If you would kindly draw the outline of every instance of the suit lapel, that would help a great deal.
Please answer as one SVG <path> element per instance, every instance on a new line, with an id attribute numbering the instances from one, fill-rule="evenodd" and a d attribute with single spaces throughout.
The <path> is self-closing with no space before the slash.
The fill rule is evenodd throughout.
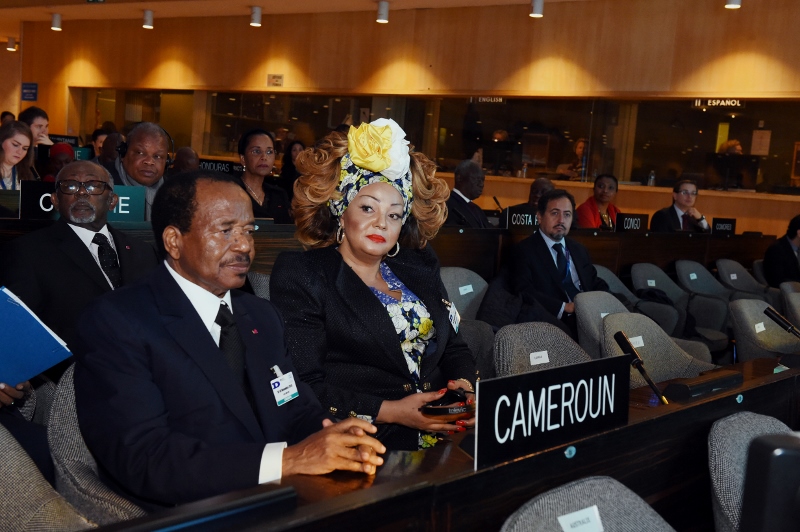
<path id="1" fill-rule="evenodd" d="M 558 291 L 562 294 L 565 300 L 568 294 L 563 290 L 562 279 L 554 262 L 552 253 L 550 249 L 542 236 L 540 231 L 537 231 L 533 238 L 533 243 L 539 249 L 537 254 L 542 260 L 543 266 L 547 271 Z"/>
<path id="2" fill-rule="evenodd" d="M 166 269 L 167 265 L 161 265 L 153 277 L 154 298 L 158 306 L 164 326 L 176 342 L 200 368 L 217 391 L 221 400 L 242 423 L 257 442 L 264 438 L 252 408 L 247 399 L 242 388 L 236 381 L 222 354 L 189 300 Z"/>
<path id="3" fill-rule="evenodd" d="M 119 262 L 121 272 L 122 284 L 126 284 L 130 281 L 131 275 L 136 267 L 134 252 L 131 248 L 130 242 L 125 234 L 113 228 L 109 224 L 108 228 L 113 238 Z"/>
<path id="4" fill-rule="evenodd" d="M 677 232 L 683 231 L 682 221 L 678 215 L 673 205 L 669 208 L 670 215 L 671 222 L 672 220 L 673 229 Z"/>
<path id="5" fill-rule="evenodd" d="M 91 279 L 105 292 L 111 290 L 111 287 L 102 272 L 102 271 L 89 250 L 73 230 L 68 225 L 66 221 L 60 220 L 55 224 L 55 232 L 56 236 L 59 241 L 58 248 L 66 255 Z"/>

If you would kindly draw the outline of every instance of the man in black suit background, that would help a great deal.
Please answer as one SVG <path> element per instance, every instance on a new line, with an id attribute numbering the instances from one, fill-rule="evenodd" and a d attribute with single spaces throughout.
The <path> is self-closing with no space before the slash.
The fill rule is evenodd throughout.
<path id="1" fill-rule="evenodd" d="M 122 494 L 151 509 L 183 503 L 276 480 L 292 474 L 323 474 L 339 468 L 373 474 L 383 460 L 375 454 L 386 450 L 381 443 L 366 434 L 377 431 L 370 423 L 353 417 L 334 425 L 326 416 L 310 387 L 300 381 L 285 350 L 282 319 L 270 302 L 240 291 L 255 252 L 253 244 L 254 220 L 249 196 L 227 175 L 199 171 L 173 177 L 161 187 L 153 205 L 153 231 L 165 262 L 141 282 L 100 299 L 84 313 L 80 321 L 75 371 L 76 408 L 81 431 L 100 467 L 101 477 Z"/>
<path id="2" fill-rule="evenodd" d="M 530 304 L 540 303 L 548 312 L 565 322 L 575 337 L 577 333 L 574 297 L 579 292 L 609 290 L 606 282 L 599 278 L 585 247 L 572 239 L 567 238 L 573 219 L 575 204 L 573 196 L 565 190 L 556 189 L 544 194 L 539 201 L 537 215 L 539 230 L 518 244 L 514 250 L 512 284 L 515 292 L 521 295 L 523 302 Z"/>
<path id="3" fill-rule="evenodd" d="M 108 212 L 115 208 L 118 198 L 114 193 L 111 177 L 105 168 L 89 161 L 76 161 L 65 166 L 56 177 L 56 190 L 51 197 L 54 207 L 62 216 L 53 225 L 20 237 L 6 244 L 0 254 L 0 285 L 4 285 L 19 297 L 37 316 L 72 348 L 75 338 L 75 328 L 78 315 L 94 299 L 121 286 L 132 283 L 157 265 L 156 253 L 151 245 L 115 229 L 107 223 Z"/>
<path id="4" fill-rule="evenodd" d="M 483 191 L 485 179 L 483 171 L 478 164 L 470 160 L 463 160 L 456 168 L 454 174 L 454 187 L 446 203 L 448 210 L 448 215 L 444 225 L 451 225 L 478 228 L 489 228 L 493 227 L 480 207 L 472 201 L 480 196 Z"/>
<path id="5" fill-rule="evenodd" d="M 800 249 L 800 215 L 793 217 L 789 224 L 786 235 L 777 240 L 766 250 L 763 264 L 765 277 L 770 286 L 778 288 L 782 282 L 792 281 L 800 282 L 800 265 L 798 253 Z"/>
<path id="6" fill-rule="evenodd" d="M 710 231 L 710 227 L 705 217 L 695 207 L 698 193 L 696 183 L 688 179 L 677 182 L 673 189 L 673 204 L 654 213 L 650 225 L 650 230 L 654 232 L 693 232 L 702 233 Z"/>

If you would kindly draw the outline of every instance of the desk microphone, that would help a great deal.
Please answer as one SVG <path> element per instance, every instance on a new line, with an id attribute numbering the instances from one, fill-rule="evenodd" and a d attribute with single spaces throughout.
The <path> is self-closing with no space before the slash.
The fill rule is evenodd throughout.
<path id="1" fill-rule="evenodd" d="M 493 199 L 495 203 L 501 212 L 503 209 L 496 196 L 492 196 Z"/>
<path id="2" fill-rule="evenodd" d="M 799 338 L 800 338 L 800 331 L 787 319 L 773 308 L 772 307 L 768 307 L 764 309 L 764 314 L 768 316 L 772 320 L 783 329 L 788 332 Z"/>
<path id="3" fill-rule="evenodd" d="M 649 385 L 663 404 L 667 405 L 669 404 L 667 400 L 663 395 L 660 390 L 645 370 L 643 360 L 635 348 L 631 343 L 624 331 L 619 331 L 614 334 L 614 338 L 623 353 L 627 355 L 633 355 L 634 357 L 631 363 L 639 372 Z"/>

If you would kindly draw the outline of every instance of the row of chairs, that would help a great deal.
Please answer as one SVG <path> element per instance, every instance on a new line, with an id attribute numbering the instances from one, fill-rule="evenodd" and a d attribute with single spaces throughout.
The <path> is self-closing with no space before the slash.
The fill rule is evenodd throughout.
<path id="1" fill-rule="evenodd" d="M 535 530 L 539 532 L 561 532 L 566 529 L 562 521 L 563 517 L 595 506 L 603 529 L 624 532 L 668 532 L 674 530 L 652 507 L 621 483 L 609 477 L 588 477 L 564 485 L 539 495 L 527 502 L 507 519 L 501 530 L 505 532 L 519 532 Z M 741 523 L 749 445 L 758 437 L 774 434 L 787 434 L 793 431 L 781 421 L 771 417 L 744 411 L 719 419 L 712 425 L 708 438 L 708 464 L 712 487 L 712 508 L 716 532 L 739 532 Z"/>

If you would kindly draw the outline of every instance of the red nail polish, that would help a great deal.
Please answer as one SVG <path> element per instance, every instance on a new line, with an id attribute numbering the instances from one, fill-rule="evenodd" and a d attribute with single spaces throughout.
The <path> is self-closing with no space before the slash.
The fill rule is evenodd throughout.
<path id="1" fill-rule="evenodd" d="M 449 380 L 448 383 L 451 384 L 455 383 L 455 381 L 453 380 Z"/>
<path id="2" fill-rule="evenodd" d="M 462 426 L 457 429 L 458 432 L 462 432 L 466 431 L 466 428 Z"/>
<path id="3" fill-rule="evenodd" d="M 468 405 L 471 405 L 475 402 L 471 399 L 468 399 L 467 402 Z"/>
<path id="4" fill-rule="evenodd" d="M 459 421 L 456 421 L 456 425 L 463 426 L 465 425 L 465 421 L 461 420 L 457 420 Z"/>
<path id="5" fill-rule="evenodd" d="M 464 402 L 460 402 L 459 404 L 458 402 L 458 406 L 463 406 L 461 407 L 465 406 L 465 403 Z"/>
<path id="6" fill-rule="evenodd" d="M 443 394 L 446 393 L 447 389 L 448 388 L 443 388 L 438 391 L 439 394 Z"/>
<path id="7" fill-rule="evenodd" d="M 455 433 L 452 431 L 448 431 L 447 433 L 448 435 L 452 435 Z"/>

